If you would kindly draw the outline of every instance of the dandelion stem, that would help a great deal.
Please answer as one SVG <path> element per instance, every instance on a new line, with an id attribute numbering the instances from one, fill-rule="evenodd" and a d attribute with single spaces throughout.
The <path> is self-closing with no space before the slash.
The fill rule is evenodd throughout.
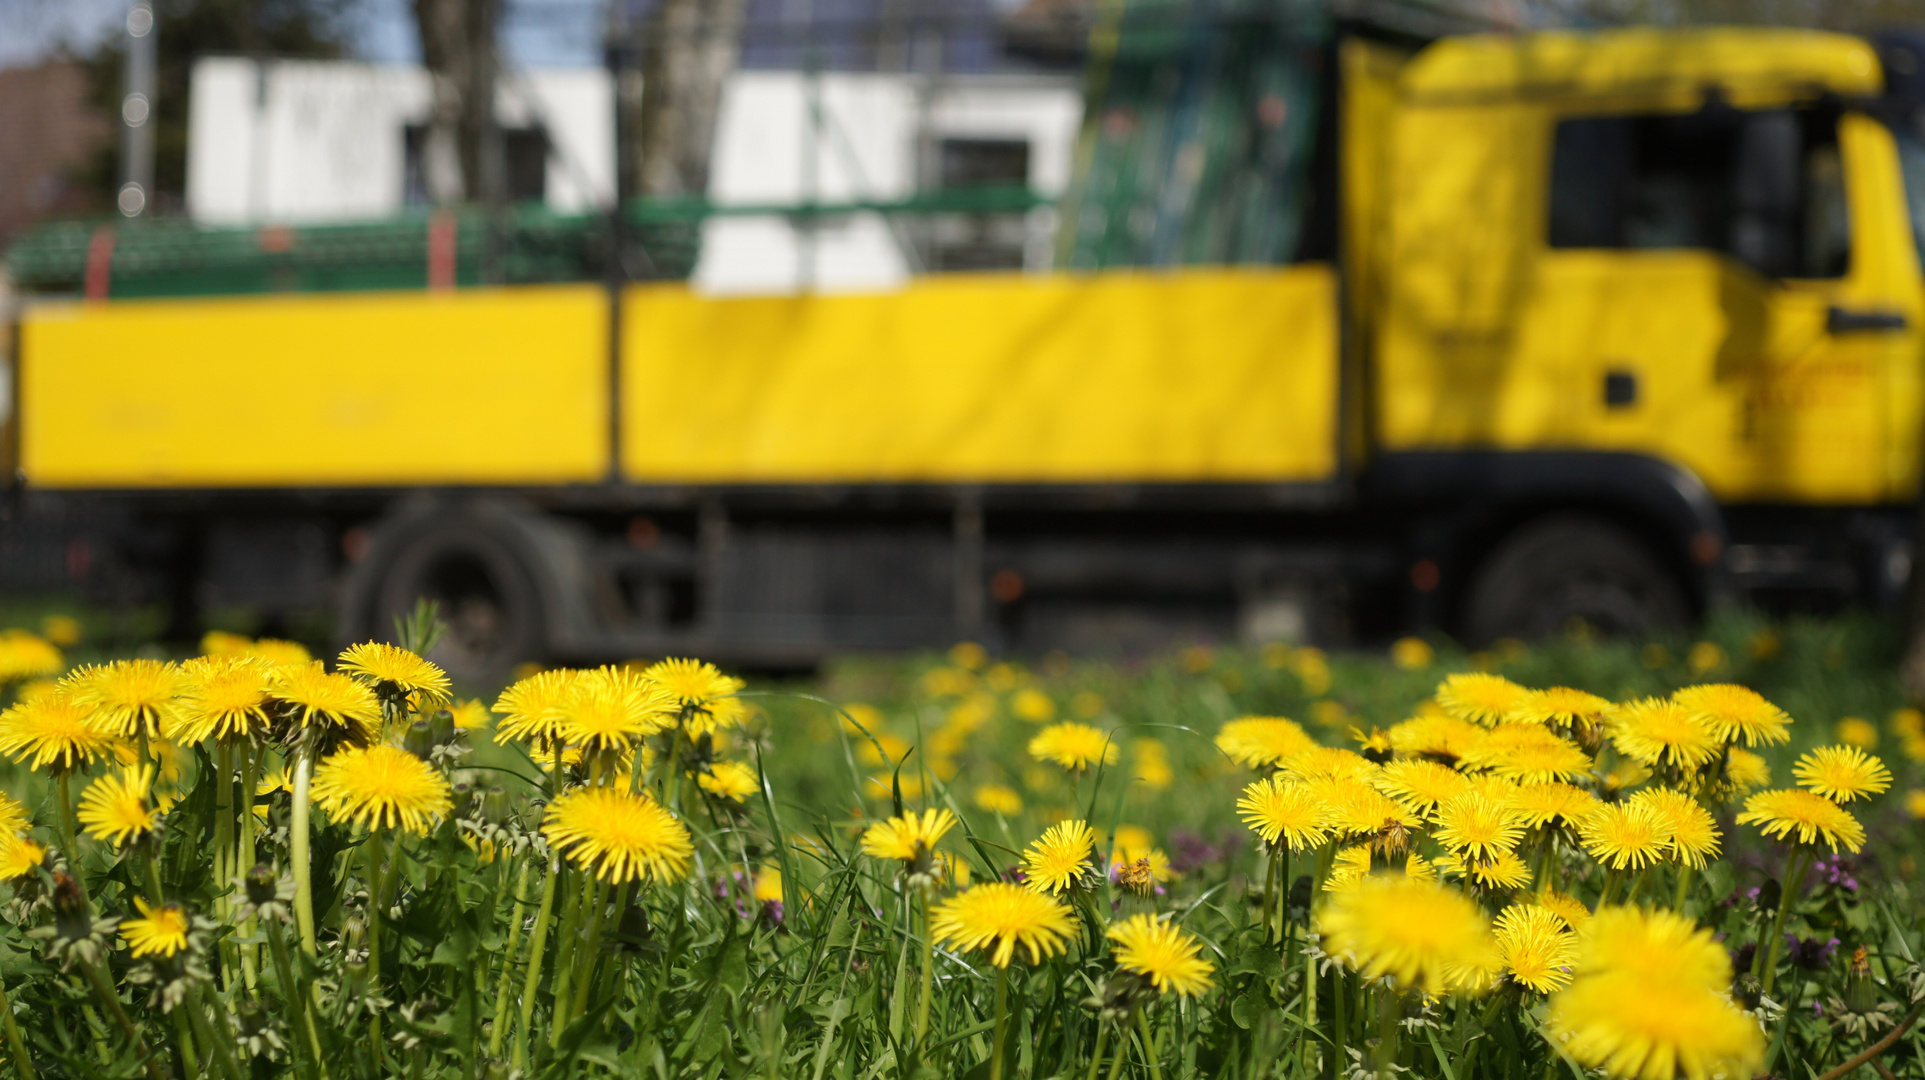
<path id="1" fill-rule="evenodd" d="M 70 864 L 74 871 L 74 879 L 81 889 L 83 897 L 86 893 L 84 876 L 80 871 L 80 855 L 77 845 L 77 822 L 71 794 L 70 769 L 60 769 L 57 782 L 59 806 L 58 821 L 61 833 L 61 841 Z"/>
<path id="2" fill-rule="evenodd" d="M 37 1080 L 37 1076 L 30 1059 L 29 1053 L 17 1026 L 10 1001 L 5 993 L 4 980 L 0 980 L 0 1028 L 4 1033 L 8 1048 L 20 1080 Z"/>
<path id="3" fill-rule="evenodd" d="M 584 940 L 576 945 L 576 962 L 580 967 L 578 984 L 573 1003 L 568 1012 L 569 1020 L 585 1012 L 592 987 L 596 967 L 601 957 L 601 942 L 612 885 L 597 881 L 589 889 L 591 908 Z"/>
<path id="4" fill-rule="evenodd" d="M 1162 1080 L 1159 1057 L 1156 1047 L 1153 1028 L 1146 1011 L 1139 1009 L 1134 1012 L 1143 1041 L 1145 1054 L 1152 1080 Z"/>
<path id="5" fill-rule="evenodd" d="M 581 927 L 581 918 L 596 883 L 584 873 L 572 887 L 570 894 L 564 900 L 565 913 L 557 947 L 555 984 L 553 990 L 553 1009 L 549 1043 L 551 1048 L 557 1047 L 569 1004 L 575 959 Z"/>
<path id="6" fill-rule="evenodd" d="M 925 887 L 918 890 L 920 905 L 921 958 L 920 995 L 914 1030 L 914 1039 L 919 1054 L 922 1050 L 930 1013 L 933 988 L 933 938 L 930 925 L 929 906 L 929 889 Z"/>
<path id="7" fill-rule="evenodd" d="M 366 843 L 367 854 L 369 899 L 367 911 L 367 928 L 369 955 L 367 968 L 368 990 L 371 996 L 379 996 L 381 984 L 381 936 L 384 848 L 384 838 L 378 827 L 370 830 Z M 371 1051 L 379 1068 L 383 1057 L 380 1016 L 380 1009 L 370 1009 L 368 1021 Z"/>
<path id="8" fill-rule="evenodd" d="M 506 1028 L 512 978 L 522 925 L 527 907 L 526 894 L 528 878 L 533 863 L 524 861 L 514 888 L 514 901 L 508 939 L 504 952 L 497 992 L 497 1004 L 487 1052 L 491 1059 L 499 1056 Z"/>
<path id="9" fill-rule="evenodd" d="M 544 883 L 542 896 L 531 937 L 529 955 L 511 1068 L 517 1071 L 521 1069 L 525 1060 L 535 1000 L 540 981 L 544 948 L 554 905 L 557 880 L 560 874 L 560 860 L 557 852 L 551 856 L 549 870 Z"/>
<path id="10" fill-rule="evenodd" d="M 1621 876 L 1620 872 L 1616 867 L 1608 870 L 1603 890 L 1597 903 L 1595 910 L 1601 910 L 1611 902 L 1615 895 Z"/>
<path id="11" fill-rule="evenodd" d="M 280 919 L 270 918 L 265 923 L 271 961 L 281 987 L 282 997 L 291 1013 L 294 1028 L 292 1040 L 297 1061 L 303 1063 L 312 1061 L 315 1075 L 324 1078 L 327 1074 L 311 1012 L 309 996 L 300 992 Z"/>
<path id="12" fill-rule="evenodd" d="M 990 1080 L 1002 1080 L 1007 1030 L 1007 993 L 1008 971 L 1007 967 L 998 967 L 995 1000 L 993 1047 L 991 1061 Z"/>
<path id="13" fill-rule="evenodd" d="M 1762 993 L 1769 994 L 1775 981 L 1776 967 L 1784 942 L 1783 929 L 1789 909 L 1801 887 L 1810 859 L 1810 853 L 1800 846 L 1792 851 L 1780 893 L 1779 902 L 1768 933 L 1768 939 L 1759 943 L 1754 959 L 1753 974 L 1759 978 Z"/>
<path id="14" fill-rule="evenodd" d="M 250 744 L 243 742 L 240 746 L 241 760 L 241 778 L 238 837 L 234 870 L 238 874 L 246 874 L 254 864 L 256 857 L 254 835 L 255 768 L 259 761 Z M 259 969 L 259 945 L 252 942 L 240 946 L 242 970 L 250 995 L 258 993 Z M 256 930 L 256 919 L 250 915 L 243 927 L 243 936 L 252 938 Z"/>
<path id="15" fill-rule="evenodd" d="M 291 776 L 292 798 L 290 826 L 290 857 L 296 884 L 294 907 L 301 948 L 310 958 L 317 955 L 311 875 L 310 836 L 310 794 L 313 760 L 313 748 L 310 740 L 305 738 L 295 748 Z"/>
<path id="16" fill-rule="evenodd" d="M 1678 871 L 1674 893 L 1673 910 L 1682 914 L 1692 884 L 1694 871 L 1690 865 L 1680 864 Z"/>
<path id="17" fill-rule="evenodd" d="M 1128 1029 L 1129 1023 L 1134 1020 L 1137 1010 L 1136 1006 L 1132 1006 L 1129 1019 L 1119 1026 L 1119 1036 L 1114 1058 L 1107 1076 L 1109 1080 L 1117 1080 L 1121 1073 L 1124 1062 L 1127 1056 L 1127 1051 L 1130 1039 Z"/>
<path id="18" fill-rule="evenodd" d="M 199 1026 L 191 1023 L 187 1014 L 188 1006 L 183 1002 L 181 1006 L 173 1010 L 171 1016 L 174 1024 L 180 1065 L 183 1077 L 196 1077 L 200 1072 L 198 1055 L 195 1049 L 190 1028 Z"/>
<path id="19" fill-rule="evenodd" d="M 202 983 L 194 1001 L 184 1002 L 176 1010 L 177 1014 L 184 1009 L 189 1011 L 198 1040 L 213 1058 L 220 1074 L 228 1080 L 243 1080 L 232 1050 L 231 1035 L 223 1018 L 224 1013 L 209 984 Z"/>
<path id="20" fill-rule="evenodd" d="M 1085 1080 L 1095 1080 L 1104 1051 L 1108 1032 L 1108 1026 L 1099 1012 L 1097 1019 L 1097 1031 L 1095 1045 L 1090 1058 Z"/>
<path id="21" fill-rule="evenodd" d="M 81 959 L 79 965 L 90 986 L 112 1019 L 132 1046 L 137 1057 L 142 1059 L 149 1080 L 168 1080 L 158 1060 L 151 1052 L 139 1030 L 123 1008 L 111 984 L 92 960 Z"/>

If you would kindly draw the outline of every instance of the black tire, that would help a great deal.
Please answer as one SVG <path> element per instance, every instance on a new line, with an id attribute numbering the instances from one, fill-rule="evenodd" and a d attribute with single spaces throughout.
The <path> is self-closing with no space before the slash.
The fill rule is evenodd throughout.
<path id="1" fill-rule="evenodd" d="M 1606 635 L 1640 637 L 1682 629 L 1690 623 L 1690 607 L 1683 586 L 1636 536 L 1600 517 L 1574 514 L 1550 516 L 1528 523 L 1503 539 L 1479 567 L 1466 594 L 1463 619 L 1466 639 L 1479 646 L 1501 638 L 1539 639 L 1561 632 L 1579 619 Z"/>
<path id="2" fill-rule="evenodd" d="M 457 512 L 451 515 L 420 518 L 397 524 L 370 551 L 363 581 L 366 630 L 378 639 L 390 636 L 395 618 L 410 613 L 420 598 L 436 602 L 448 630 L 429 656 L 457 679 L 479 681 L 499 678 L 518 663 L 540 657 L 543 638 L 543 612 L 538 588 L 515 543 L 502 536 L 494 521 Z"/>

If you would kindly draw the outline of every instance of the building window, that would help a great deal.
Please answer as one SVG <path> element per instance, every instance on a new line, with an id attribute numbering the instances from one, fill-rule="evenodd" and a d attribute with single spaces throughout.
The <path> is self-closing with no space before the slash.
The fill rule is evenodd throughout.
<path id="1" fill-rule="evenodd" d="M 1741 111 L 1715 101 L 1693 114 L 1609 116 L 1569 119 L 1558 123 L 1553 141 L 1548 239 L 1551 248 L 1706 249 L 1726 253 L 1769 277 L 1826 278 L 1843 276 L 1849 264 L 1849 219 L 1834 109 Z"/>
<path id="2" fill-rule="evenodd" d="M 542 202 L 545 198 L 546 164 L 550 145 L 545 129 L 537 127 L 502 128 L 508 202 Z M 404 129 L 404 203 L 408 205 L 425 205 L 429 202 L 424 159 L 428 128 L 425 124 L 409 124 Z"/>
<path id="3" fill-rule="evenodd" d="M 1025 213 L 936 214 L 929 223 L 928 260 L 931 269 L 941 271 L 1022 269 L 1030 234 Z M 940 191 L 951 192 L 988 187 L 1028 187 L 1031 149 L 1028 139 L 970 138 L 943 138 L 936 146 L 936 182 Z"/>

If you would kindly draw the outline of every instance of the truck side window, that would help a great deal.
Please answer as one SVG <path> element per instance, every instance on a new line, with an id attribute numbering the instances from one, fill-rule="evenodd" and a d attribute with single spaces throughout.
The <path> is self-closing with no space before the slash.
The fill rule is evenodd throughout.
<path id="1" fill-rule="evenodd" d="M 1842 276 L 1849 262 L 1849 230 L 1842 163 L 1837 144 L 1835 111 L 1815 109 L 1740 111 L 1716 102 L 1695 113 L 1586 117 L 1563 120 L 1556 126 L 1552 151 L 1548 238 L 1551 248 L 1660 249 L 1705 249 L 1723 252 L 1772 277 L 1818 278 Z"/>

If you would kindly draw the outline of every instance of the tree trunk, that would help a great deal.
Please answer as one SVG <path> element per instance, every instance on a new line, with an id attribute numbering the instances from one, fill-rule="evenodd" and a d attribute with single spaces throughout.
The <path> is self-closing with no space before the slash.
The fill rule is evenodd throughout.
<path id="1" fill-rule="evenodd" d="M 504 169 L 494 114 L 500 0 L 412 0 L 424 63 L 432 80 L 433 105 L 422 153 L 424 178 L 430 199 L 440 205 L 474 197 L 493 204 L 502 198 Z"/>
<path id="2" fill-rule="evenodd" d="M 641 31 L 642 89 L 635 169 L 638 194 L 645 197 L 703 196 L 707 192 L 712 146 L 722 89 L 737 63 L 746 0 L 658 0 Z"/>

